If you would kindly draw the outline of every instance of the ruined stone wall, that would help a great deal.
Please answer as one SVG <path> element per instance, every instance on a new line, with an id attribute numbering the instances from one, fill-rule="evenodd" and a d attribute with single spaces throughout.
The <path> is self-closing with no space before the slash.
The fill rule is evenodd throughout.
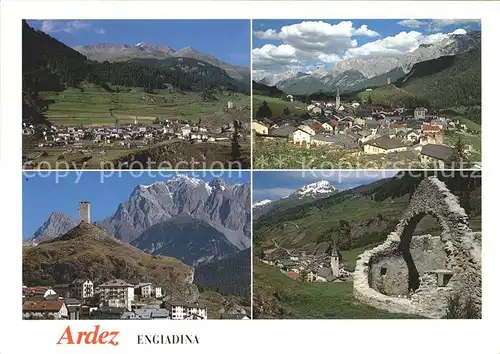
<path id="1" fill-rule="evenodd" d="M 401 251 L 397 250 L 396 252 L 383 256 L 379 255 L 373 259 L 370 269 L 370 286 L 383 294 L 393 296 L 402 295 L 406 296 L 409 295 L 408 288 L 408 268 Z M 447 257 L 443 245 L 439 236 L 424 235 L 422 236 L 413 236 L 411 242 L 409 249 L 418 270 L 420 274 L 438 269 L 442 269 L 446 267 L 446 261 Z"/>
<path id="2" fill-rule="evenodd" d="M 481 309 L 481 246 L 477 241 L 480 237 L 475 236 L 468 226 L 468 218 L 464 210 L 460 205 L 457 197 L 452 194 L 446 187 L 444 183 L 435 177 L 428 177 L 420 183 L 394 232 L 390 233 L 384 243 L 366 252 L 359 256 L 354 274 L 354 294 L 357 299 L 371 306 L 391 312 L 401 312 L 435 318 L 443 317 L 446 307 L 446 296 L 452 293 L 458 292 L 466 297 L 471 297 L 477 306 Z M 440 239 L 446 258 L 437 257 L 434 261 L 445 260 L 443 269 L 452 272 L 451 280 L 444 286 L 437 286 L 436 275 L 423 269 L 419 271 L 419 286 L 414 293 L 409 294 L 409 298 L 401 298 L 384 295 L 372 287 L 373 279 L 372 267 L 384 258 L 393 257 L 404 251 L 411 251 L 413 233 L 419 221 L 427 214 L 434 216 L 438 221 L 442 229 Z M 427 265 L 423 259 L 420 263 L 420 268 L 432 268 L 432 259 Z M 419 256 L 415 256 L 413 260 L 418 271 Z"/>

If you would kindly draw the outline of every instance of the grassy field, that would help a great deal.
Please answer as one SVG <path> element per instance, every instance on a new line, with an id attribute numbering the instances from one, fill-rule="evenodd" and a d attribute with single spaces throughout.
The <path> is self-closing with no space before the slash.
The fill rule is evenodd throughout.
<path id="1" fill-rule="evenodd" d="M 276 268 L 255 260 L 254 265 L 254 318 L 276 318 L 299 319 L 374 319 L 397 318 L 416 318 L 402 314 L 394 314 L 375 309 L 361 303 L 354 298 L 352 283 L 304 283 L 290 279 L 284 275 Z"/>
<path id="2" fill-rule="evenodd" d="M 253 95 L 253 116 L 255 117 L 257 111 L 261 104 L 265 101 L 267 102 L 270 108 L 272 113 L 272 117 L 275 117 L 281 115 L 285 107 L 288 107 L 291 113 L 299 115 L 307 112 L 306 108 L 306 104 L 299 102 L 292 102 L 286 101 L 280 98 L 276 98 L 260 95 Z"/>
<path id="3" fill-rule="evenodd" d="M 457 132 L 452 132 L 446 131 L 444 139 L 445 144 L 453 147 L 457 142 L 459 137 L 461 137 L 463 141 L 468 143 L 472 145 L 473 150 L 471 154 L 471 159 L 476 162 L 481 161 L 481 136 L 467 133 Z M 473 124 L 474 122 L 469 121 Z"/>
<path id="4" fill-rule="evenodd" d="M 358 94 L 358 98 L 363 102 L 368 102 L 370 96 L 373 104 L 390 105 L 397 105 L 402 102 L 406 102 L 409 98 L 413 98 L 413 94 L 412 94 L 405 90 L 397 87 L 393 85 L 386 85 L 375 89 L 372 91 L 363 91 Z"/>
<path id="5" fill-rule="evenodd" d="M 204 102 L 199 92 L 177 92 L 169 93 L 167 89 L 154 94 L 146 94 L 141 88 L 132 89 L 128 92 L 111 93 L 106 91 L 100 87 L 92 85 L 86 85 L 81 88 L 69 88 L 60 93 L 52 92 L 41 92 L 41 98 L 55 101 L 49 105 L 46 114 L 48 120 L 55 124 L 66 125 L 98 125 L 115 124 L 115 116 L 120 124 L 133 123 L 136 116 L 139 122 L 150 123 L 157 117 L 164 118 L 176 118 L 196 121 L 200 118 L 208 118 L 215 123 L 218 124 L 227 118 L 224 111 L 227 107 L 227 102 L 231 99 L 234 103 L 234 107 L 250 107 L 250 97 L 239 93 L 231 96 L 223 95 L 216 95 L 217 100 Z"/>

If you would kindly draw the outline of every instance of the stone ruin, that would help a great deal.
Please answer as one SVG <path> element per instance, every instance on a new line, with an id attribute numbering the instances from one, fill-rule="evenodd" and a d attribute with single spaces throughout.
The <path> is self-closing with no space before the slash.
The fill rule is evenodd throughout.
<path id="1" fill-rule="evenodd" d="M 468 224 L 468 218 L 457 197 L 450 192 L 444 183 L 435 177 L 428 177 L 420 183 L 394 232 L 390 233 L 384 243 L 361 254 L 358 258 L 354 275 L 354 294 L 357 299 L 366 304 L 389 312 L 410 314 L 433 318 L 442 318 L 445 314 L 449 296 L 458 293 L 464 298 L 470 297 L 476 306 L 481 310 L 481 233 L 473 233 Z M 434 217 L 441 225 L 441 236 L 413 236 L 418 223 L 426 214 Z"/>

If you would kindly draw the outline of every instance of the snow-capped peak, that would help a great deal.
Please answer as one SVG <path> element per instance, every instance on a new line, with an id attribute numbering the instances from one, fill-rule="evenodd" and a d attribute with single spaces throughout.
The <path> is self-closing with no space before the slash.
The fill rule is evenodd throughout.
<path id="1" fill-rule="evenodd" d="M 149 185 L 139 185 L 139 188 L 146 189 L 148 189 L 156 185 L 164 184 L 165 182 L 166 184 L 187 183 L 196 186 L 200 184 L 207 184 L 204 181 L 199 179 L 193 178 L 183 174 L 179 174 L 177 175 L 176 175 L 172 178 L 166 181 L 156 181 L 153 183 Z"/>
<path id="2" fill-rule="evenodd" d="M 159 184 L 164 183 L 161 181 L 155 181 L 155 182 L 149 185 L 139 185 L 139 188 L 142 189 L 148 189 L 153 186 Z"/>
<path id="3" fill-rule="evenodd" d="M 300 199 L 307 196 L 314 197 L 325 197 L 330 195 L 336 192 L 338 190 L 329 182 L 325 180 L 321 180 L 304 186 L 294 192 L 291 196 L 294 196 Z"/>
<path id="4" fill-rule="evenodd" d="M 253 203 L 252 208 L 259 207 L 263 206 L 272 202 L 272 200 L 266 199 L 264 200 Z"/>
<path id="5" fill-rule="evenodd" d="M 140 42 L 135 45 L 136 47 L 140 47 L 146 45 L 146 43 L 144 42 Z"/>

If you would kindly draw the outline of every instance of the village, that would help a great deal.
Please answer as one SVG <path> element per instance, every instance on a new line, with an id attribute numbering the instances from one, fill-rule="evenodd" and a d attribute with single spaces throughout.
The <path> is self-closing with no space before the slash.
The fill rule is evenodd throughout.
<path id="1" fill-rule="evenodd" d="M 446 144 L 445 135 L 458 133 L 479 136 L 480 132 L 471 130 L 459 120 L 433 114 L 423 107 L 418 107 L 412 110 L 402 107 L 391 109 L 376 107 L 355 101 L 342 103 L 338 90 L 335 102 L 313 101 L 306 108 L 307 112 L 298 117 L 290 115 L 272 119 L 266 117 L 254 119 L 252 123 L 252 129 L 257 140 L 284 140 L 294 145 L 307 148 L 311 146 L 329 146 L 337 150 L 345 150 L 353 156 L 363 156 L 374 161 L 381 160 L 397 162 L 405 161 L 415 167 L 432 168 L 443 168 L 449 165 L 450 159 L 454 153 L 454 146 Z M 462 155 L 473 160 L 472 154 L 474 147 L 465 141 Z M 293 103 L 293 95 L 287 95 L 287 100 Z M 471 161 L 477 163 L 481 161 Z"/>
<path id="2" fill-rule="evenodd" d="M 34 286 L 30 287 L 23 285 L 23 319 L 75 320 L 90 319 L 140 319 L 147 320 L 160 319 L 183 320 L 206 320 L 208 316 L 206 307 L 202 306 L 198 303 L 189 303 L 181 301 L 163 301 L 164 290 L 160 287 L 148 282 L 132 284 L 120 279 L 115 279 L 102 283 L 97 286 L 89 279 L 76 279 L 72 283 L 53 286 Z"/>
<path id="3" fill-rule="evenodd" d="M 340 257 L 335 245 L 328 247 L 322 251 L 315 254 L 311 254 L 292 252 L 282 249 L 283 251 L 279 252 L 275 252 L 271 255 L 266 255 L 260 260 L 264 263 L 279 268 L 280 272 L 292 279 L 304 282 L 342 282 L 349 281 L 354 268 L 348 265 L 340 263 Z"/>
<path id="4" fill-rule="evenodd" d="M 23 155 L 23 168 L 37 168 L 37 159 L 51 152 L 61 153 L 56 159 L 60 161 L 65 160 L 69 161 L 80 156 L 91 156 L 101 160 L 115 160 L 117 153 L 125 153 L 176 142 L 184 142 L 192 144 L 201 143 L 227 144 L 232 138 L 236 128 L 241 137 L 244 129 L 249 131 L 249 124 L 241 122 L 239 120 L 214 126 L 200 119 L 196 122 L 180 119 L 161 119 L 157 116 L 151 124 L 142 123 L 136 116 L 132 124 L 119 124 L 117 119 L 116 125 L 99 125 L 83 126 L 34 124 L 24 123 L 22 133 L 24 137 L 33 138 L 36 142 L 32 148 Z M 243 110 L 243 107 L 234 107 L 233 101 L 228 101 L 228 111 Z"/>

